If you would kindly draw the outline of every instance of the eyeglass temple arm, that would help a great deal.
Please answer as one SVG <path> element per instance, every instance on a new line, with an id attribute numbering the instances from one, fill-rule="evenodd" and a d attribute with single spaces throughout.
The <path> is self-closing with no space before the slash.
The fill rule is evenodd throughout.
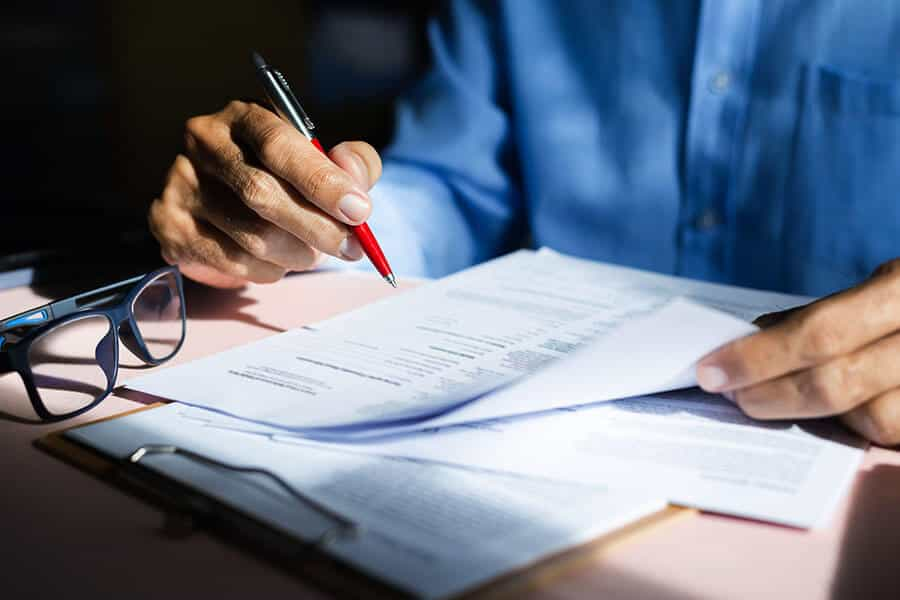
<path id="1" fill-rule="evenodd" d="M 120 297 L 130 291 L 133 286 L 143 279 L 146 275 L 140 275 L 92 290 L 78 294 L 74 296 L 56 301 L 48 305 L 52 312 L 54 318 L 59 318 L 80 310 L 103 305 Z"/>
<path id="2" fill-rule="evenodd" d="M 135 465 L 141 462 L 145 457 L 156 454 L 177 454 L 206 465 L 240 473 L 262 475 L 275 483 L 285 492 L 292 496 L 294 500 L 311 508 L 328 518 L 337 525 L 337 529 L 332 529 L 325 532 L 318 541 L 319 544 L 326 544 L 337 536 L 357 536 L 361 531 L 361 526 L 352 519 L 328 507 L 290 484 L 274 472 L 260 467 L 237 465 L 222 461 L 206 455 L 173 445 L 159 444 L 146 444 L 137 448 L 125 459 L 125 463 Z"/>
<path id="3" fill-rule="evenodd" d="M 89 308 L 105 304 L 117 298 L 130 291 L 131 287 L 142 279 L 145 275 L 140 275 L 132 278 L 52 302 L 9 317 L 0 322 L 0 338 L 4 332 L 11 330 L 38 326 L 55 319 Z M 0 341 L 0 349 L 2 349 L 2 341 Z"/>

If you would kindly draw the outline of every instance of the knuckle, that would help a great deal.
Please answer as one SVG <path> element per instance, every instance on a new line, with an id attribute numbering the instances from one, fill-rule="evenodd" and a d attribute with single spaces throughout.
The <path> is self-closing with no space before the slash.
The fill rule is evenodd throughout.
<path id="1" fill-rule="evenodd" d="M 284 163 L 289 153 L 288 144 L 283 129 L 277 126 L 267 126 L 260 129 L 258 133 L 258 152 L 260 160 L 264 163 L 270 165 L 280 165 Z"/>
<path id="2" fill-rule="evenodd" d="M 202 139 L 207 135 L 209 128 L 209 117 L 205 116 L 197 116 L 189 118 L 185 123 L 184 130 L 184 136 L 185 146 L 190 150 L 196 149 Z"/>
<path id="3" fill-rule="evenodd" d="M 245 233 L 238 236 L 240 245 L 248 252 L 252 255 L 261 258 L 266 256 L 268 251 L 268 245 L 265 239 L 257 235 L 250 233 Z"/>
<path id="4" fill-rule="evenodd" d="M 192 135 L 202 134 L 205 130 L 209 117 L 204 115 L 194 116 L 187 119 L 184 127 L 185 133 Z"/>
<path id="5" fill-rule="evenodd" d="M 240 113 L 246 111 L 247 103 L 239 100 L 232 100 L 227 103 L 222 112 L 236 113 Z"/>
<path id="6" fill-rule="evenodd" d="M 837 331 L 833 328 L 823 324 L 823 326 L 814 329 L 810 332 L 809 339 L 811 358 L 818 358 L 831 357 L 840 353 L 843 341 Z"/>
<path id="7" fill-rule="evenodd" d="M 192 165 L 185 155 L 178 155 L 175 160 L 171 168 L 167 180 L 167 184 L 172 182 L 176 179 L 179 179 L 185 182 L 192 182 L 195 178 L 195 173 Z"/>
<path id="8" fill-rule="evenodd" d="M 147 216 L 148 225 L 150 232 L 157 241 L 162 245 L 165 243 L 161 230 L 161 225 L 162 225 L 159 212 L 162 201 L 158 198 L 153 201 L 148 209 Z"/>
<path id="9" fill-rule="evenodd" d="M 837 369 L 821 367 L 809 370 L 805 374 L 800 376 L 799 390 L 806 403 L 815 407 L 820 410 L 824 409 L 830 413 L 843 412 L 845 405 L 844 396 L 840 391 L 840 376 Z"/>
<path id="10" fill-rule="evenodd" d="M 274 227 L 264 223 L 254 222 L 245 229 L 235 234 L 238 238 L 239 244 L 248 252 L 254 256 L 262 258 L 268 256 L 272 248 L 272 239 L 274 235 Z"/>
<path id="11" fill-rule="evenodd" d="M 161 198 L 157 198 L 150 204 L 147 215 L 149 224 L 154 235 L 159 228 L 163 221 L 161 212 L 163 209 L 163 201 Z"/>
<path id="12" fill-rule="evenodd" d="M 826 311 L 820 309 L 810 311 L 800 321 L 800 334 L 797 338 L 801 340 L 800 354 L 802 358 L 809 362 L 816 362 L 821 359 L 834 356 L 840 353 L 843 342 L 841 334 L 832 324 Z"/>
<path id="13" fill-rule="evenodd" d="M 186 199 L 185 196 L 195 194 L 199 188 L 199 184 L 196 173 L 188 159 L 180 154 L 176 159 L 166 176 L 164 187 L 159 199 L 156 200 L 168 204 L 183 204 Z"/>
<path id="14" fill-rule="evenodd" d="M 326 190 L 333 188 L 339 185 L 340 179 L 332 166 L 328 165 L 322 165 L 310 170 L 305 174 L 303 183 L 306 193 L 312 198 L 317 198 L 323 194 Z"/>
<path id="15" fill-rule="evenodd" d="M 148 211 L 148 224 L 151 234 L 155 237 L 162 247 L 173 248 L 178 245 L 180 237 L 177 232 L 178 226 L 178 221 L 177 217 L 169 207 L 161 200 L 157 198 L 151 205 Z"/>
<path id="16" fill-rule="evenodd" d="M 167 224 L 174 224 L 178 218 L 178 213 L 184 203 L 184 199 L 179 189 L 175 186 L 167 186 L 162 192 L 159 198 L 151 206 L 149 214 L 152 220 L 161 226 Z"/>
<path id="17" fill-rule="evenodd" d="M 238 185 L 241 197 L 246 206 L 264 218 L 273 214 L 277 201 L 277 196 L 276 187 L 273 180 L 267 175 L 260 171 L 254 171 L 242 179 Z"/>
<path id="18" fill-rule="evenodd" d="M 160 248 L 160 254 L 161 258 L 169 265 L 177 265 L 179 261 L 177 255 L 172 254 L 167 248 Z"/>
<path id="19" fill-rule="evenodd" d="M 844 357 L 837 361 L 837 367 L 840 381 L 835 384 L 839 385 L 845 400 L 845 404 L 847 408 L 857 405 L 870 397 L 873 391 L 872 386 L 872 378 L 867 375 L 870 366 L 869 361 L 865 355 L 860 353 L 855 353 Z"/>

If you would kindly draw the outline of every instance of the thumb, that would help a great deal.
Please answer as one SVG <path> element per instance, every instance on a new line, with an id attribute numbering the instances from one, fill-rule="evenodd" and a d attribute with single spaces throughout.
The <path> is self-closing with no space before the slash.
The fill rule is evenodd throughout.
<path id="1" fill-rule="evenodd" d="M 371 188 L 380 177 L 382 167 L 380 157 L 373 147 L 365 142 L 352 141 L 338 144 L 328 152 L 329 158 L 336 164 L 351 175 L 353 179 L 367 190 Z"/>

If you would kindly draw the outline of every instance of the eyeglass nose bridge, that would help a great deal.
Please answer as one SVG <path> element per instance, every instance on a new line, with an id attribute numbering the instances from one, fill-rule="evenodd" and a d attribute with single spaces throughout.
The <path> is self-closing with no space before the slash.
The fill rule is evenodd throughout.
<path id="1" fill-rule="evenodd" d="M 105 374 L 109 388 L 113 385 L 116 379 L 118 368 L 118 337 L 114 323 L 110 322 L 110 327 L 108 331 L 104 336 L 97 344 L 94 355 L 97 363 Z"/>

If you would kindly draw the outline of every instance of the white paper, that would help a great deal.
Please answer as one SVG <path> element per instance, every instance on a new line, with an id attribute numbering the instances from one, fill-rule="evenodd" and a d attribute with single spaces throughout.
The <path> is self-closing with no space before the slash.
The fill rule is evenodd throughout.
<path id="1" fill-rule="evenodd" d="M 294 431 L 333 428 L 362 429 L 423 419 L 455 408 L 570 354 L 581 346 L 680 297 L 732 314 L 747 322 L 762 313 L 787 308 L 805 302 L 805 298 L 704 283 L 570 258 L 549 251 L 533 252 L 521 251 L 311 327 L 296 330 L 191 363 L 162 370 L 128 382 L 132 389 Z M 655 366 L 644 361 L 643 366 L 651 370 Z M 541 408 L 540 396 L 532 408 Z M 651 345 L 655 338 L 640 341 Z"/>
<path id="2" fill-rule="evenodd" d="M 114 456 L 128 457 L 138 446 L 149 443 L 175 445 L 228 463 L 267 468 L 307 495 L 361 525 L 362 533 L 354 539 L 333 541 L 327 548 L 328 552 L 419 597 L 442 597 L 459 593 L 552 554 L 586 542 L 665 507 L 665 502 L 641 493 L 610 491 L 601 485 L 585 486 L 561 485 L 519 476 L 503 476 L 454 467 L 276 442 L 264 438 L 203 426 L 200 422 L 179 417 L 182 406 L 172 405 L 72 430 L 67 435 Z M 143 464 L 210 494 L 268 524 L 303 538 L 319 535 L 334 524 L 260 477 L 213 469 L 179 456 L 148 456 Z"/>
<path id="3" fill-rule="evenodd" d="M 725 343 L 756 331 L 756 327 L 734 316 L 679 298 L 657 310 L 624 323 L 618 328 L 581 347 L 569 356 L 444 415 L 420 423 L 383 429 L 364 430 L 356 433 L 352 437 L 363 437 L 486 420 L 674 390 L 696 386 L 696 364 L 698 360 Z"/>
<path id="4" fill-rule="evenodd" d="M 804 528 L 826 525 L 840 500 L 844 496 L 863 456 L 864 443 L 831 420 L 799 423 L 757 422 L 743 415 L 738 408 L 719 396 L 706 395 L 697 389 L 549 412 L 539 415 L 448 427 L 372 441 L 345 442 L 339 447 L 359 452 L 412 458 L 513 473 L 585 485 L 597 484 L 663 497 L 676 504 Z M 227 419 L 206 411 L 186 408 L 183 417 L 205 422 L 207 426 L 247 429 L 248 423 L 237 419 Z M 278 428 L 250 428 L 253 435 L 288 444 L 324 444 L 282 433 Z"/>

